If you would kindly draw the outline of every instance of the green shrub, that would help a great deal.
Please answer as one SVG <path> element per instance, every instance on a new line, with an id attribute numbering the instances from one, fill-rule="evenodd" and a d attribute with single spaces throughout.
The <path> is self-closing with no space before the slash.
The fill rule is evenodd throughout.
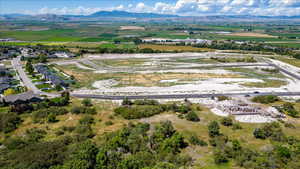
<path id="1" fill-rule="evenodd" d="M 80 141 L 81 139 L 85 140 L 85 139 L 94 137 L 94 134 L 90 125 L 84 125 L 80 124 L 78 125 L 77 125 L 74 131 L 77 135 L 78 134 Z"/>
<path id="2" fill-rule="evenodd" d="M 56 118 L 57 115 L 63 115 L 68 113 L 68 110 L 64 108 L 60 107 L 49 107 L 51 108 L 47 108 L 41 109 L 36 111 L 32 114 L 34 122 L 44 122 L 46 121 L 51 122 L 55 122 L 57 121 Z"/>
<path id="3" fill-rule="evenodd" d="M 79 123 L 83 125 L 89 125 L 95 123 L 94 120 L 95 119 L 91 116 L 87 115 L 85 116 L 79 120 Z"/>
<path id="4" fill-rule="evenodd" d="M 138 106 L 133 105 L 135 106 L 122 106 L 115 109 L 114 112 L 118 115 L 120 115 L 126 119 L 138 119 L 140 118 L 153 116 L 153 115 L 161 113 L 165 110 L 161 109 L 163 108 L 159 106 L 146 105 Z"/>
<path id="5" fill-rule="evenodd" d="M 228 163 L 227 162 L 229 161 L 226 155 L 223 151 L 218 150 L 214 152 L 214 160 L 216 164 Z"/>
<path id="6" fill-rule="evenodd" d="M 84 114 L 85 112 L 85 108 L 86 107 L 76 106 L 71 109 L 71 113 L 76 114 Z"/>
<path id="7" fill-rule="evenodd" d="M 218 101 L 230 100 L 230 98 L 226 96 L 219 96 L 217 97 Z"/>
<path id="8" fill-rule="evenodd" d="M 58 121 L 56 118 L 56 115 L 54 114 L 49 114 L 47 118 L 47 122 L 52 123 L 54 123 Z"/>
<path id="9" fill-rule="evenodd" d="M 208 128 L 209 136 L 212 137 L 220 135 L 220 130 L 219 132 L 220 128 L 219 125 L 217 121 L 213 121 L 209 123 Z"/>
<path id="10" fill-rule="evenodd" d="M 193 145 L 205 146 L 209 145 L 204 141 L 200 139 L 195 135 L 193 135 L 189 138 L 189 142 Z"/>
<path id="11" fill-rule="evenodd" d="M 295 108 L 293 104 L 288 102 L 286 103 L 285 103 L 282 105 L 281 112 L 285 113 L 290 116 L 295 118 L 298 117 L 299 113 Z"/>
<path id="12" fill-rule="evenodd" d="M 93 105 L 91 99 L 83 99 L 81 103 L 82 103 L 83 106 L 89 107 Z"/>
<path id="13" fill-rule="evenodd" d="M 132 103 L 135 105 L 159 105 L 158 101 L 154 100 L 149 100 L 146 99 L 142 100 L 136 100 Z"/>
<path id="14" fill-rule="evenodd" d="M 107 126 L 113 125 L 113 122 L 111 121 L 106 121 L 105 124 Z"/>
<path id="15" fill-rule="evenodd" d="M 260 139 L 265 139 L 270 137 L 272 140 L 277 141 L 284 141 L 286 138 L 282 131 L 282 130 L 279 123 L 275 122 L 271 123 L 264 124 L 261 128 L 256 128 L 253 133 L 254 137 Z"/>
<path id="16" fill-rule="evenodd" d="M 71 109 L 71 113 L 76 114 L 97 114 L 97 112 L 95 108 L 93 107 L 76 106 Z"/>
<path id="17" fill-rule="evenodd" d="M 242 126 L 238 123 L 234 123 L 232 126 L 233 131 L 234 130 L 238 130 L 242 129 Z"/>
<path id="18" fill-rule="evenodd" d="M 225 117 L 221 119 L 221 124 L 225 126 L 232 126 L 233 124 L 233 120 L 229 117 Z"/>
<path id="19" fill-rule="evenodd" d="M 264 96 L 256 96 L 251 100 L 258 103 L 266 104 L 273 103 L 280 100 L 278 96 L 271 95 L 268 95 Z"/>
<path id="20" fill-rule="evenodd" d="M 192 112 L 187 113 L 185 116 L 186 119 L 190 121 L 196 122 L 200 121 L 200 118 L 198 116 L 195 112 L 191 111 Z"/>
<path id="21" fill-rule="evenodd" d="M 0 131 L 6 133 L 7 133 L 11 132 L 18 128 L 18 125 L 22 122 L 21 118 L 15 113 L 13 112 L 10 112 L 6 113 L 0 113 Z"/>
<path id="22" fill-rule="evenodd" d="M 47 133 L 45 130 L 36 128 L 30 128 L 32 129 L 27 129 L 25 133 L 26 135 L 27 140 L 30 142 L 37 142 L 42 139 L 44 138 Z"/>

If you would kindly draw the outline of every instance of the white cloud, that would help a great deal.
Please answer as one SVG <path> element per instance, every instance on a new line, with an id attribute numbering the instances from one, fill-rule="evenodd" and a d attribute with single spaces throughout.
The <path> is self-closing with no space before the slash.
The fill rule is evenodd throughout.
<path id="1" fill-rule="evenodd" d="M 93 13 L 102 10 L 125 10 L 131 12 L 150 12 L 171 14 L 186 15 L 236 15 L 234 14 L 243 15 L 300 15 L 300 0 L 178 0 L 174 3 L 170 3 L 158 2 L 151 6 L 144 3 L 142 1 L 136 4 L 121 5 L 113 7 L 107 8 L 98 8 L 100 7 L 88 8 L 84 7 L 70 8 L 65 7 L 61 8 L 44 8 L 40 9 L 37 13 L 42 14 L 48 13 L 61 14 L 81 14 L 85 15 Z"/>

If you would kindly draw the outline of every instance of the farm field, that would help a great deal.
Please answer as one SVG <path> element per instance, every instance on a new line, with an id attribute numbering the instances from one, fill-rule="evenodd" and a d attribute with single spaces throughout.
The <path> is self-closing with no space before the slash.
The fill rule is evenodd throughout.
<path id="1" fill-rule="evenodd" d="M 143 45 L 139 45 L 138 48 L 141 49 L 150 48 L 154 50 L 167 51 L 165 52 L 170 51 L 168 52 L 173 51 L 178 51 L 178 52 L 182 51 L 199 52 L 204 52 L 213 51 L 213 49 L 202 48 L 198 48 L 189 46 L 180 46 L 164 45 L 157 45 L 145 44 L 141 44 Z"/>
<path id="2" fill-rule="evenodd" d="M 276 36 L 269 35 L 269 34 L 258 33 L 252 32 L 254 33 L 249 32 L 246 32 L 242 33 L 232 33 L 227 35 L 230 36 L 237 36 L 246 37 L 250 37 L 265 38 L 276 38 Z"/>

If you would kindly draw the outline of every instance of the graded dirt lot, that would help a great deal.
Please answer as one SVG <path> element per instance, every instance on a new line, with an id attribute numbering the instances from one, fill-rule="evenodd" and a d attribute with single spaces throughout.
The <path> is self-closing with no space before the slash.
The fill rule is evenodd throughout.
<path id="1" fill-rule="evenodd" d="M 232 36 L 236 36 L 249 37 L 253 37 L 268 38 L 275 38 L 278 36 L 274 36 L 266 34 L 261 33 L 249 32 L 242 32 L 240 33 L 235 33 L 227 34 L 225 35 Z"/>
<path id="2" fill-rule="evenodd" d="M 136 26 L 120 26 L 120 30 L 145 30 L 145 28 L 144 27 Z"/>
<path id="3" fill-rule="evenodd" d="M 268 66 L 268 64 L 258 59 L 264 56 L 257 54 L 241 54 L 223 53 L 216 51 L 215 52 L 173 53 L 137 54 L 107 54 L 87 55 L 82 59 L 72 61 L 70 65 L 57 63 L 57 67 L 68 75 L 72 75 L 77 81 L 75 93 L 93 93 L 125 95 L 160 94 L 188 93 L 219 92 L 245 92 L 264 91 L 271 92 L 275 91 L 280 92 L 285 92 L 288 90 L 293 90 L 298 85 L 298 81 L 280 72 L 272 72 L 273 67 Z M 94 67 L 91 69 L 87 69 L 83 66 L 87 65 Z M 297 72 L 299 68 L 289 69 L 290 71 Z M 254 57 L 255 63 L 253 63 L 253 59 L 248 60 L 249 56 Z M 229 63 L 218 62 L 225 59 Z M 244 63 L 236 61 L 243 59 Z M 83 64 L 82 67 L 77 65 Z M 280 66 L 280 63 L 275 64 Z"/>

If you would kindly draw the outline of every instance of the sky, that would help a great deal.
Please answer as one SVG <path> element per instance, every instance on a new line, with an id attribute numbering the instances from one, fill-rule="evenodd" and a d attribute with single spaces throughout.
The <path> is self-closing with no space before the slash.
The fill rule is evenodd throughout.
<path id="1" fill-rule="evenodd" d="M 32 14 L 73 14 L 88 15 L 95 12 L 103 10 L 107 11 L 118 10 L 133 12 L 149 12 L 167 14 L 175 14 L 185 16 L 221 15 L 253 15 L 276 16 L 282 15 L 291 16 L 300 15 L 300 0 L 0 0 L 0 13 L 3 14 L 15 13 Z"/>

